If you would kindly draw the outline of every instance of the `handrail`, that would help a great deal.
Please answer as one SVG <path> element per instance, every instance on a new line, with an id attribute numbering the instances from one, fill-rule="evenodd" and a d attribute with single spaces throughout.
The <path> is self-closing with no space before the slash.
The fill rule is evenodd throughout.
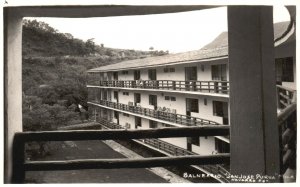
<path id="1" fill-rule="evenodd" d="M 222 125 L 218 123 L 213 121 L 200 118 L 196 117 L 192 117 L 190 116 L 172 113 L 156 110 L 140 107 L 134 106 L 130 106 L 125 104 L 113 102 L 105 100 L 100 100 L 99 102 L 97 101 L 88 102 L 88 104 L 91 104 L 95 103 L 101 106 L 101 105 L 104 106 L 117 109 L 134 113 L 146 116 L 155 118 L 157 119 L 166 121 L 182 125 L 189 126 L 193 126 L 212 125 Z"/>
<path id="2" fill-rule="evenodd" d="M 137 159 L 129 160 L 108 160 L 98 159 L 94 160 L 86 159 L 80 160 L 82 159 L 67 161 L 47 161 L 25 162 L 24 154 L 25 148 L 25 143 L 31 141 L 56 141 L 79 140 L 96 140 L 119 139 L 133 139 L 146 138 L 169 137 L 194 136 L 205 136 L 213 134 L 229 134 L 229 126 L 204 126 L 202 127 L 170 128 L 135 130 L 107 130 L 103 131 L 95 130 L 84 130 L 62 131 L 31 132 L 21 132 L 15 134 L 13 144 L 13 168 L 12 183 L 23 183 L 25 178 L 25 172 L 29 170 L 41 171 L 42 170 L 58 170 L 79 169 L 86 169 L 103 168 L 107 169 L 112 168 L 156 167 L 161 166 L 168 166 L 176 164 L 184 165 L 199 164 L 209 164 L 228 163 L 230 159 L 230 155 L 228 154 L 203 156 L 187 156 L 176 158 L 169 158 L 159 157 L 150 159 L 136 160 Z"/>
<path id="3" fill-rule="evenodd" d="M 159 167 L 171 166 L 190 165 L 197 165 L 205 163 L 206 164 L 218 164 L 226 162 L 229 162 L 229 154 L 220 154 L 218 155 L 191 155 L 187 156 L 165 157 L 144 158 L 140 159 L 85 159 L 67 160 L 61 161 L 63 160 L 53 161 L 29 161 L 24 164 L 24 169 L 27 171 L 35 171 L 68 170 L 91 169 L 106 169 L 129 168 L 136 168 Z"/>
<path id="4" fill-rule="evenodd" d="M 297 90 L 284 86 L 280 85 L 276 85 L 278 88 L 286 90 L 290 92 L 293 92 Z"/>
<path id="5" fill-rule="evenodd" d="M 165 80 L 110 80 L 102 81 L 98 80 L 88 81 L 88 85 L 91 85 L 103 87 L 128 88 L 149 89 L 170 90 L 185 91 L 204 92 L 215 93 L 228 94 L 229 92 L 229 82 L 227 81 L 212 80 L 210 81 L 203 81 L 187 80 L 183 81 Z"/>
<path id="6" fill-rule="evenodd" d="M 15 137 L 19 140 L 27 141 L 65 141 L 96 140 L 104 140 L 111 139 L 112 136 L 115 139 L 130 139 L 151 138 L 155 138 L 182 137 L 205 136 L 220 136 L 229 134 L 229 126 L 222 125 L 224 126 L 206 125 L 208 126 L 186 127 L 168 127 L 152 129 L 128 129 L 106 130 L 78 130 L 56 131 L 35 131 L 19 132 L 15 133 Z"/>

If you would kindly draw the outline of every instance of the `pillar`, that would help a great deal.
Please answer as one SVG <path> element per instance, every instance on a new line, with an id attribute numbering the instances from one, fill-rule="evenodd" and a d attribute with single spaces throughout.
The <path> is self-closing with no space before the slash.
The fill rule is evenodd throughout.
<path id="1" fill-rule="evenodd" d="M 4 12 L 5 20 L 4 24 L 5 30 L 5 45 L 6 45 L 4 53 L 5 57 L 4 71 L 5 75 L 4 84 L 5 88 L 4 99 L 4 108 L 5 113 L 4 114 L 5 126 L 4 130 L 5 136 L 5 143 L 4 168 L 5 166 L 4 181 L 5 183 L 9 183 L 10 181 L 12 169 L 12 148 L 14 133 L 22 131 L 22 17 L 15 13 L 5 8 Z"/>
<path id="2" fill-rule="evenodd" d="M 269 180 L 269 182 L 278 182 L 280 167 L 279 135 L 277 126 L 276 99 L 275 64 L 274 55 L 273 11 L 271 6 L 228 6 L 228 28 L 229 50 L 229 67 L 230 89 L 230 105 L 231 109 L 230 113 L 231 135 L 231 163 L 230 165 L 232 174 L 256 175 L 256 174 L 274 176 L 276 180 Z"/>

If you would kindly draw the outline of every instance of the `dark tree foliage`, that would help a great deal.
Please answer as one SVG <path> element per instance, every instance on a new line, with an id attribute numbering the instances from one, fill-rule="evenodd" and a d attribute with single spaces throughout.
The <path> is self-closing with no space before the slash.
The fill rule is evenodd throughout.
<path id="1" fill-rule="evenodd" d="M 87 55 L 91 53 L 95 53 L 95 49 L 94 44 L 92 40 L 88 40 L 87 42 L 81 41 L 83 40 L 76 39 L 69 33 L 60 33 L 55 29 L 50 26 L 46 23 L 42 22 L 39 22 L 35 20 L 24 20 L 23 25 L 23 55 L 38 56 L 64 56 L 69 55 L 82 56 Z"/>
<path id="2" fill-rule="evenodd" d="M 153 51 L 149 52 L 107 48 L 103 44 L 97 45 L 93 38 L 87 40 L 86 42 L 75 38 L 69 33 L 60 33 L 46 23 L 33 20 L 24 20 L 23 25 L 23 40 L 22 44 L 23 55 L 22 70 L 23 102 L 23 118 L 24 130 L 36 131 L 45 130 L 54 130 L 58 127 L 74 123 L 79 123 L 86 119 L 84 117 L 88 109 L 87 100 L 88 95 L 86 85 L 87 73 L 85 72 L 89 69 L 122 61 L 150 56 L 164 55 L 164 52 Z M 78 108 L 81 104 L 81 109 Z"/>

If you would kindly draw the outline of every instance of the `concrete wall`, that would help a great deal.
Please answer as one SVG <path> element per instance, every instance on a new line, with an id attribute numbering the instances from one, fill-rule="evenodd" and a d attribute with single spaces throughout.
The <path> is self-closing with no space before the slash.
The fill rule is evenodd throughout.
<path id="1" fill-rule="evenodd" d="M 127 90 L 121 90 L 118 92 L 119 98 L 119 103 L 125 104 L 128 105 L 128 102 L 133 102 L 134 100 L 134 92 Z M 124 92 L 128 92 L 130 94 L 128 95 L 123 95 Z"/>
<path id="2" fill-rule="evenodd" d="M 180 64 L 176 65 L 166 66 L 157 67 L 140 69 L 141 79 L 144 80 L 149 80 L 148 75 L 148 70 L 151 69 L 156 69 L 157 76 L 157 80 L 169 80 L 184 81 L 185 79 L 185 67 L 192 67 L 196 66 L 197 68 L 197 80 L 202 81 L 210 81 L 212 80 L 211 69 L 211 65 L 222 64 L 227 64 L 227 59 L 222 60 L 203 63 L 196 62 L 194 63 Z M 123 76 L 122 71 L 118 71 L 118 79 L 121 80 L 133 80 L 134 78 L 133 74 L 134 70 L 128 70 L 128 74 Z M 164 68 L 175 68 L 175 72 L 164 72 Z M 227 80 L 228 78 L 228 64 L 227 66 Z M 202 66 L 204 67 L 202 72 Z"/>
<path id="3" fill-rule="evenodd" d="M 187 149 L 187 138 L 185 137 L 181 137 L 177 138 L 160 138 L 160 139 L 169 143 L 185 149 Z"/>
<path id="4" fill-rule="evenodd" d="M 134 80 L 134 77 L 133 72 L 135 71 L 131 70 L 128 70 L 128 74 L 123 74 L 123 72 L 121 71 L 118 72 L 118 80 Z"/>
<path id="5" fill-rule="evenodd" d="M 223 122 L 223 118 L 218 116 L 214 116 L 213 111 L 213 101 L 217 101 L 216 99 L 208 97 L 206 98 L 207 100 L 207 105 L 204 105 L 204 101 L 205 97 L 198 97 L 199 109 L 199 113 L 191 113 L 191 116 L 206 119 L 217 122 L 222 124 Z"/>
<path id="6" fill-rule="evenodd" d="M 194 145 L 192 145 L 192 151 L 197 153 L 200 154 L 207 155 L 212 154 L 216 151 L 215 148 L 215 138 L 213 137 L 199 137 L 200 141 L 200 146 Z"/>
<path id="7" fill-rule="evenodd" d="M 119 113 L 119 122 L 121 126 L 125 127 L 127 122 L 128 123 L 130 124 L 130 129 L 135 129 L 135 116 L 129 115 L 129 117 L 125 116 L 124 117 L 124 113 Z"/>

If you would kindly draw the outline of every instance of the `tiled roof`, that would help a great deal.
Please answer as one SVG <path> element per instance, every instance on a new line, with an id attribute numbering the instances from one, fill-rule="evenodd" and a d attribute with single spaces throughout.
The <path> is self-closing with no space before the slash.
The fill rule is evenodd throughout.
<path id="1" fill-rule="evenodd" d="M 116 70 L 146 67 L 161 65 L 169 65 L 173 63 L 176 63 L 190 61 L 202 61 L 207 59 L 211 59 L 228 56 L 228 32 L 222 32 L 219 36 L 210 43 L 198 50 L 180 53 L 172 54 L 161 56 L 149 57 L 141 59 L 129 60 L 114 64 L 106 65 L 108 66 L 103 66 L 89 70 L 89 72 L 108 71 L 112 71 Z M 274 23 L 274 37 L 275 39 L 281 36 L 286 30 L 289 24 L 289 22 Z"/>

